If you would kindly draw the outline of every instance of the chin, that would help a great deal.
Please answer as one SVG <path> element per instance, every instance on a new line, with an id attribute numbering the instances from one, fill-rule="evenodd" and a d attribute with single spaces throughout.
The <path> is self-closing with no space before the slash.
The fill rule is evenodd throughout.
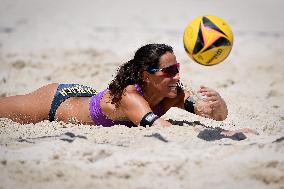
<path id="1" fill-rule="evenodd" d="M 175 98 L 177 96 L 177 92 L 171 92 L 169 93 L 168 93 L 167 97 L 170 98 Z"/>

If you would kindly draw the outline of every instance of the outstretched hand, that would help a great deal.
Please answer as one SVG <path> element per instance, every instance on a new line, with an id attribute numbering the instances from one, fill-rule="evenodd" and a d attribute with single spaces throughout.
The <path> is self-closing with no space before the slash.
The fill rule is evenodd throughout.
<path id="1" fill-rule="evenodd" d="M 219 94 L 219 93 L 212 89 L 204 86 L 200 86 L 200 88 L 198 91 L 201 95 L 205 97 L 206 98 L 197 101 L 195 106 L 195 110 L 197 114 L 202 116 L 205 117 L 210 118 L 221 121 L 225 119 L 226 119 L 228 112 L 227 107 L 225 102 Z"/>

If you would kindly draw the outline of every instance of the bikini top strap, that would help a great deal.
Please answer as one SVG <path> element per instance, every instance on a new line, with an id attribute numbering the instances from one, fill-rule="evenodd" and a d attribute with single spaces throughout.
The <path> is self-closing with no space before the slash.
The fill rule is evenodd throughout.
<path id="1" fill-rule="evenodd" d="M 134 85 L 137 90 L 138 91 L 140 95 L 144 97 L 144 94 L 141 87 L 137 84 Z"/>

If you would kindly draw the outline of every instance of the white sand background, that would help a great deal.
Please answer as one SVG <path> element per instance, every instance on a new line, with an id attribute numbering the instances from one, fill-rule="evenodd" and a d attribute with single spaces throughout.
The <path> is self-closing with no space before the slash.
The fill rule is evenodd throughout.
<path id="1" fill-rule="evenodd" d="M 181 77 L 185 84 L 197 86 L 203 84 L 216 89 L 226 101 L 229 109 L 229 116 L 225 121 L 219 122 L 199 117 L 178 109 L 171 109 L 163 118 L 174 120 L 175 125 L 170 128 L 129 128 L 122 126 L 115 126 L 110 128 L 43 121 L 37 124 L 20 125 L 7 119 L 0 119 L 0 189 L 13 188 L 174 188 L 253 188 L 257 189 L 268 188 L 284 188 L 284 64 L 284 1 L 280 0 L 201 0 L 152 0 L 137 1 L 123 0 L 119 1 L 103 0 L 61 0 L 57 1 L 45 0 L 0 0 L 0 96 L 6 96 L 27 93 L 43 85 L 53 82 L 79 83 L 89 85 L 100 90 L 106 87 L 118 66 L 132 57 L 135 50 L 146 43 L 165 43 L 174 47 L 177 58 L 182 65 Z M 205 67 L 192 62 L 184 52 L 182 42 L 183 29 L 190 20 L 198 16 L 209 14 L 218 15 L 227 21 L 232 27 L 235 38 L 233 50 L 224 63 L 211 67 Z M 237 141 L 227 138 L 205 141 L 211 137 L 199 138 L 199 134 L 207 129 L 212 134 L 218 127 L 231 130 L 247 127 L 257 130 L 260 135 L 248 134 L 245 140 Z"/>

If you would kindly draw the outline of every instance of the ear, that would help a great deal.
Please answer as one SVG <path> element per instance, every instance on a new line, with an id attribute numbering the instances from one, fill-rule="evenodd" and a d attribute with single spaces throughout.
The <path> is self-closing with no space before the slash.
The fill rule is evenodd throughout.
<path id="1" fill-rule="evenodd" d="M 150 73 L 146 71 L 143 71 L 142 74 L 142 78 L 144 82 L 149 82 L 149 79 Z"/>

